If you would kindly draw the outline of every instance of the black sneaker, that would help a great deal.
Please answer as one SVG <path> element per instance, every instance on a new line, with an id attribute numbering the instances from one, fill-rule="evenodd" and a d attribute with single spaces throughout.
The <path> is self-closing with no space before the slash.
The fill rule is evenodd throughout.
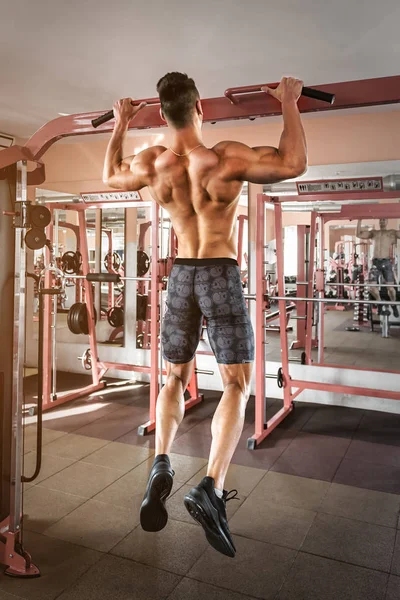
<path id="1" fill-rule="evenodd" d="M 399 317 L 399 314 L 398 309 L 396 305 L 392 305 L 392 309 L 394 317 L 397 318 Z"/>
<path id="2" fill-rule="evenodd" d="M 184 504 L 190 515 L 203 527 L 208 541 L 216 550 L 225 555 L 234 558 L 236 551 L 228 526 L 226 511 L 226 502 L 237 497 L 237 490 L 232 490 L 232 492 L 223 491 L 223 498 L 221 499 L 215 494 L 214 485 L 214 479 L 210 477 L 204 477 L 200 484 L 192 489 L 184 498 Z M 232 497 L 228 497 L 230 493 L 234 493 Z"/>
<path id="3" fill-rule="evenodd" d="M 166 526 L 168 519 L 168 514 L 165 505 L 166 500 L 172 490 L 174 472 L 171 467 L 169 459 L 167 455 L 158 455 L 155 459 L 150 473 L 145 495 L 140 510 L 140 520 L 141 526 L 145 531 L 154 532 L 160 531 Z"/>

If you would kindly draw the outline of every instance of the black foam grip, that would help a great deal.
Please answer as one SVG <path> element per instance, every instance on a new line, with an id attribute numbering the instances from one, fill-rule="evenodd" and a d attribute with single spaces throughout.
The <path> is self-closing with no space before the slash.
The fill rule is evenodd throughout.
<path id="1" fill-rule="evenodd" d="M 118 274 L 108 273 L 90 273 L 86 275 L 86 280 L 90 282 L 100 282 L 115 283 L 119 283 L 121 279 L 119 275 Z"/>
<path id="2" fill-rule="evenodd" d="M 95 128 L 99 127 L 101 124 L 105 123 L 114 118 L 114 114 L 113 110 L 111 110 L 101 116 L 96 118 L 92 120 L 92 126 Z"/>
<path id="3" fill-rule="evenodd" d="M 302 92 L 303 96 L 319 100 L 326 102 L 330 104 L 333 104 L 335 100 L 335 95 L 312 88 L 307 87 L 303 87 Z"/>

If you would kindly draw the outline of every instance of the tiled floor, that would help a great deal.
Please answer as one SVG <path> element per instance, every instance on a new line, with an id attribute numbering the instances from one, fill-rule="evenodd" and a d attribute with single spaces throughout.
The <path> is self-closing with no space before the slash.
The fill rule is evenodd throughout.
<path id="1" fill-rule="evenodd" d="M 205 391 L 205 402 L 189 411 L 175 441 L 171 458 L 176 475 L 174 489 L 169 502 L 169 525 L 159 534 L 144 533 L 139 526 L 139 509 L 153 456 L 153 436 L 144 439 L 137 435 L 137 426 L 147 419 L 148 386 L 137 386 L 126 390 L 119 388 L 60 408 L 45 414 L 43 469 L 35 484 L 26 487 L 24 499 L 25 525 L 24 544 L 43 573 L 38 580 L 16 580 L 0 575 L 0 600 L 204 600 L 249 600 L 255 598 L 277 600 L 399 600 L 400 591 L 400 416 L 336 407 L 299 403 L 288 419 L 254 452 L 246 450 L 246 440 L 253 432 L 254 407 L 250 400 L 243 434 L 227 478 L 226 487 L 239 489 L 240 500 L 233 500 L 226 505 L 238 553 L 234 560 L 219 555 L 207 544 L 200 528 L 193 522 L 183 506 L 183 495 L 204 475 L 211 438 L 210 422 L 220 394 Z M 25 471 L 29 475 L 34 469 L 35 426 L 26 428 Z M 280 405 L 272 402 L 267 411 L 273 415 Z M 27 390 L 34 389 L 34 381 L 27 381 Z M 59 380 L 71 384 L 71 377 Z"/>

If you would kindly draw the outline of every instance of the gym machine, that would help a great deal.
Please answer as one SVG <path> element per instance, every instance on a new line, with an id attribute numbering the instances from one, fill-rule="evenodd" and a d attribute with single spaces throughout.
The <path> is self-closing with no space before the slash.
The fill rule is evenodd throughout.
<path id="1" fill-rule="evenodd" d="M 25 246 L 22 234 L 26 224 L 23 220 L 27 203 L 27 185 L 39 185 L 45 181 L 45 169 L 41 159 L 52 144 L 63 137 L 93 134 L 93 120 L 104 116 L 101 111 L 60 117 L 41 127 L 24 146 L 14 146 L 0 151 L 0 178 L 2 182 L 2 208 L 11 206 L 13 212 L 18 213 L 14 230 L 10 221 L 1 215 L 0 226 L 1 239 L 9 250 L 2 262 L 0 273 L 1 292 L 0 297 L 1 308 L 0 313 L 2 333 L 2 352 L 0 356 L 1 406 L 1 486 L 0 563 L 7 566 L 6 574 L 24 577 L 39 576 L 39 571 L 32 563 L 22 544 L 22 512 L 21 489 L 23 381 L 25 298 Z M 400 102 L 400 76 L 369 80 L 338 83 L 319 87 L 322 93 L 299 99 L 300 112 L 311 112 L 332 109 L 333 93 L 337 94 L 334 109 L 350 108 Z M 228 89 L 223 97 L 203 100 L 204 121 L 212 124 L 221 121 L 241 119 L 252 119 L 280 114 L 280 110 L 275 101 L 261 90 L 261 85 Z M 140 112 L 129 128 L 144 129 L 166 126 L 159 115 L 159 98 L 148 101 L 146 109 Z M 257 326 L 263 330 L 263 314 L 260 320 L 265 300 L 263 293 L 257 292 Z M 151 322 L 153 341 L 157 336 L 156 326 L 157 306 L 154 300 L 151 307 Z M 44 232 L 37 228 L 31 228 L 36 229 L 30 236 L 32 244 L 43 243 Z M 257 430 L 265 437 L 264 419 L 258 407 L 257 418 Z M 158 378 L 151 378 L 151 398 L 157 397 Z M 104 122 L 97 130 L 99 133 L 112 132 L 113 124 Z M 157 345 L 152 343 L 152 364 L 158 365 Z M 151 404 L 149 427 L 154 428 L 155 404 Z M 152 268 L 152 290 L 157 291 L 157 272 Z M 92 302 L 88 302 L 89 317 L 92 324 L 94 315 Z M 9 203 L 7 183 L 14 189 L 14 196 Z M 26 160 L 34 164 L 34 170 L 27 173 Z M 256 277 L 261 281 L 263 274 L 261 267 Z M 258 389 L 258 397 L 264 398 L 263 389 Z M 15 210 L 14 199 L 21 208 L 21 212 Z M 264 200 L 259 217 L 264 217 Z M 284 302 L 281 318 L 286 319 Z M 281 336 L 285 334 L 285 327 L 281 327 Z M 152 235 L 156 238 L 155 228 Z"/>
<path id="2" fill-rule="evenodd" d="M 364 179 L 339 182 L 343 184 L 332 191 L 332 182 L 312 182 L 311 192 L 307 182 L 297 182 L 298 194 L 279 196 L 259 194 L 257 198 L 256 265 L 256 279 L 263 284 L 258 285 L 255 297 L 256 301 L 256 399 L 255 434 L 247 440 L 247 447 L 253 450 L 293 411 L 295 399 L 305 390 L 323 391 L 396 400 L 400 400 L 400 391 L 337 383 L 322 382 L 318 374 L 310 375 L 315 367 L 347 369 L 345 365 L 332 365 L 324 363 L 324 306 L 338 302 L 335 298 L 326 298 L 325 293 L 324 226 L 329 220 L 371 218 L 400 218 L 399 204 L 378 202 L 386 199 L 399 198 L 396 189 L 400 189 L 400 177 L 392 191 L 384 191 L 384 184 L 381 177 L 371 178 L 368 185 L 359 186 Z M 308 279 L 301 283 L 305 290 L 301 296 L 287 296 L 285 291 L 282 216 L 287 200 L 298 203 L 307 202 L 312 203 L 310 234 L 310 253 Z M 268 206 L 274 210 L 277 257 L 278 295 L 274 298 L 279 304 L 279 309 L 282 365 L 275 374 L 267 372 L 265 356 L 265 292 L 266 284 L 265 261 L 265 221 Z M 291 376 L 285 312 L 288 303 L 306 303 L 306 334 L 304 363 L 307 367 L 307 378 L 303 380 Z M 266 379 L 274 379 L 283 392 L 283 406 L 270 420 L 266 419 Z M 311 353 L 313 338 L 313 306 L 317 305 L 318 353 L 317 363 L 313 363 Z M 387 306 L 387 302 L 374 300 L 362 300 L 367 305 Z M 324 202 L 338 202 L 335 208 L 324 211 Z M 317 267 L 314 274 L 314 251 L 317 239 Z M 357 204 L 353 202 L 373 200 L 377 203 Z M 352 366 L 351 371 L 358 371 L 365 377 L 365 371 Z M 346 303 L 357 304 L 358 300 L 349 298 Z M 379 371 L 375 373 L 400 373 L 397 371 Z M 289 208 L 295 211 L 297 206 Z"/>
<path id="3" fill-rule="evenodd" d="M 0 497 L 0 563 L 7 566 L 5 574 L 10 576 L 35 577 L 40 575 L 39 570 L 32 562 L 23 545 L 22 512 L 23 420 L 23 389 L 25 341 L 26 263 L 26 245 L 40 244 L 45 236 L 41 223 L 46 221 L 46 211 L 33 211 L 31 204 L 27 199 L 27 165 L 25 161 L 19 161 L 14 165 L 9 167 L 1 172 L 0 189 L 1 209 L 8 208 L 0 213 L 0 237 L 4 246 L 8 251 L 4 253 L 0 275 L 0 325 L 2 333 L 2 346 L 0 356 L 0 416 L 1 430 L 0 453 L 1 484 Z"/>

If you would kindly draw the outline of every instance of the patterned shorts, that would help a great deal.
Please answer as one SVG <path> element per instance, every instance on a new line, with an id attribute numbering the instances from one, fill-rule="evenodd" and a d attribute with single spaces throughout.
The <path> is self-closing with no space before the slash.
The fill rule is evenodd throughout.
<path id="1" fill-rule="evenodd" d="M 250 363 L 254 361 L 254 334 L 244 297 L 239 268 L 237 261 L 227 258 L 215 258 L 213 259 L 176 259 L 169 278 L 167 300 L 161 335 L 164 358 L 171 363 L 180 364 L 190 362 L 195 354 L 201 335 L 203 321 L 205 317 L 209 342 L 219 364 L 233 364 Z"/>
<path id="2" fill-rule="evenodd" d="M 395 282 L 393 268 L 392 264 L 390 259 L 380 259 L 374 258 L 372 262 L 372 266 L 369 272 L 369 282 L 374 283 L 379 283 L 381 274 L 384 283 L 390 284 Z"/>

